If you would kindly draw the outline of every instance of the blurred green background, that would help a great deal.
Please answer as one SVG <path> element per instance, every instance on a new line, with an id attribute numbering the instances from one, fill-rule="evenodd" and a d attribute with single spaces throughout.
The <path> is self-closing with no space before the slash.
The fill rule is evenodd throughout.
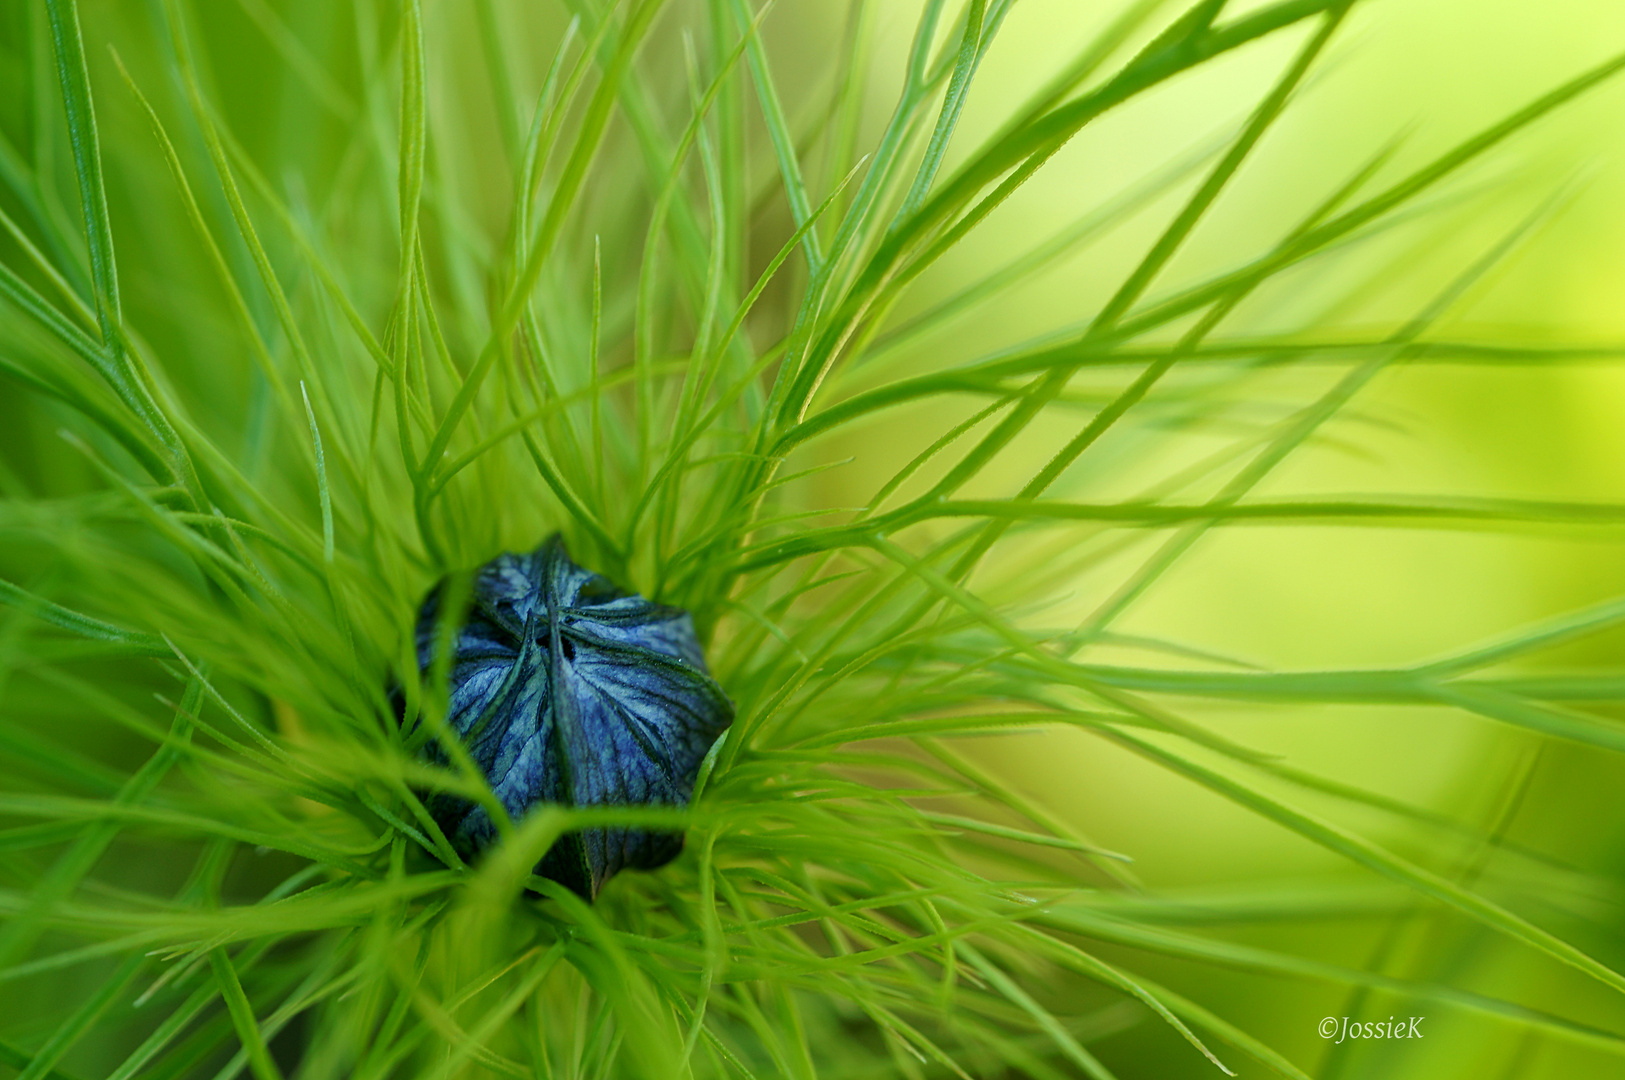
<path id="1" fill-rule="evenodd" d="M 1211 533 L 1117 628 L 1287 670 L 1399 666 L 1433 657 L 1625 592 L 1625 546 L 1619 529 L 1491 531 L 1263 526 Z M 1422 842 L 1391 819 L 1273 789 L 1435 867 L 1455 867 L 1482 889 L 1614 965 L 1625 960 L 1625 770 L 1614 758 L 1440 709 L 1371 705 L 1304 707 L 1234 703 L 1187 710 L 1218 730 L 1312 772 L 1433 810 L 1559 860 L 1575 871 L 1562 895 L 1513 857 Z M 1602 0 L 1393 0 L 1360 6 L 1320 71 L 1172 266 L 1167 285 L 1199 278 L 1279 233 L 1387 140 L 1404 134 L 1396 166 L 1419 163 L 1625 45 L 1625 7 Z M 1497 152 L 1412 223 L 1345 259 L 1306 290 L 1252 301 L 1239 317 L 1256 334 L 1307 320 L 1353 332 L 1400 323 L 1516 221 L 1561 188 L 1559 208 L 1515 253 L 1453 309 L 1438 335 L 1451 340 L 1595 344 L 1625 337 L 1625 86 L 1610 86 Z M 1616 362 L 1554 366 L 1401 365 L 1389 371 L 1259 489 L 1260 497 L 1443 493 L 1607 502 L 1625 501 L 1625 373 Z M 1146 884 L 1211 896 L 1266 898 L 1314 882 L 1355 892 L 1373 883 L 1339 858 L 1166 771 L 1078 732 L 983 744 L 1008 778 L 1067 816 L 1106 847 L 1131 854 Z M 1233 1010 L 1231 1016 L 1319 1078 L 1618 1076 L 1618 1063 L 1486 1021 L 1380 992 L 1363 998 L 1320 984 L 1162 962 L 1136 969 Z M 1295 44 L 1286 40 L 1239 54 L 1085 133 L 923 285 L 912 303 L 925 309 L 1175 156 L 1241 120 Z M 1421 912 L 1395 920 L 1350 918 L 1331 930 L 1266 920 L 1222 931 L 1234 940 L 1418 981 L 1455 983 L 1617 1031 L 1625 1012 L 1604 990 L 1517 947 Z M 921 365 L 955 359 L 1071 322 L 1098 305 L 1168 213 L 1157 205 L 1100 245 L 918 347 Z M 966 111 L 964 145 L 991 130 L 1119 6 L 1029 0 L 1016 6 Z M 1240 424 L 1275 415 L 1331 381 L 1325 374 L 1264 370 L 1219 391 Z M 1429 1012 L 1424 1041 L 1331 1046 L 1315 1033 L 1320 1019 L 1357 1008 L 1367 1020 Z M 1102 1044 L 1102 1057 L 1131 1075 L 1201 1076 L 1206 1068 L 1138 1030 Z M 1619 662 L 1625 635 L 1614 631 L 1540 658 L 1551 670 L 1603 669 Z M 1110 563 L 1077 581 L 1056 622 L 1080 620 L 1115 588 L 1126 564 Z M 1170 439 L 1151 470 L 1194 459 L 1218 445 L 1196 432 Z M 918 5 L 888 4 L 888 46 L 896 67 Z M 1128 491 L 1146 477 L 1113 475 L 1108 458 L 1085 483 L 1086 495 Z M 882 421 L 842 448 L 862 460 L 897 440 Z M 884 94 L 869 119 L 884 121 Z"/>

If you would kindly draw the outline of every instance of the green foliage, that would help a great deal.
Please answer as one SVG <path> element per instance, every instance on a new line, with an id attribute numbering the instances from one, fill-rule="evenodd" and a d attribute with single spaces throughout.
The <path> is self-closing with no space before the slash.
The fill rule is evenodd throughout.
<path id="1" fill-rule="evenodd" d="M 1403 364 L 1536 365 L 1620 357 L 1620 348 L 1445 338 L 1440 322 L 1561 205 L 1543 202 L 1391 327 L 1355 336 L 1309 316 L 1286 330 L 1255 313 L 1340 274 L 1344 258 L 1448 208 L 1447 184 L 1625 67 L 1625 55 L 1597 65 L 1428 160 L 1403 166 L 1390 146 L 1323 194 L 1292 228 L 1198 277 L 1170 271 L 1364 9 L 1347 0 L 1130 5 L 978 144 L 959 131 L 1014 0 L 926 0 L 884 125 L 868 130 L 879 2 L 854 0 L 816 89 L 778 81 L 768 11 L 739 0 L 455 4 L 26 0 L 0 13 L 11 102 L 0 117 L 0 378 L 8 383 L 0 513 L 0 758 L 0 987 L 18 1005 L 0 1023 L 0 1060 L 24 1077 L 427 1077 L 1152 1075 L 1095 1045 L 1126 1028 L 1154 1031 L 1177 1069 L 1305 1076 L 1305 1070 L 1230 1019 L 1222 998 L 1178 991 L 1172 959 L 1388 994 L 1583 1047 L 1612 1069 L 1625 1041 L 1589 1021 L 1442 981 L 1396 977 L 1172 925 L 1399 919 L 1422 903 L 1624 993 L 1625 975 L 1426 852 L 1445 840 L 1501 847 L 1493 831 L 1296 769 L 1212 729 L 1185 702 L 1380 703 L 1457 711 L 1606 753 L 1625 749 L 1617 721 L 1582 705 L 1621 699 L 1619 669 L 1550 676 L 1506 665 L 1625 622 L 1617 599 L 1454 656 L 1388 669 L 1268 671 L 1113 627 L 1216 529 L 1315 525 L 1479 530 L 1617 527 L 1625 506 L 1457 495 L 1266 498 L 1254 493 L 1383 374 Z M 554 809 L 501 825 L 501 847 L 465 866 L 423 807 L 434 789 L 498 804 L 444 727 L 445 670 L 418 678 L 409 627 L 428 585 L 557 529 L 582 563 L 693 614 L 739 717 L 707 762 L 691 809 Z M 1374 873 L 1359 884 L 1190 900 L 1142 887 L 1125 860 L 978 757 L 989 737 L 1067 729 L 1122 747 Z M 916 290 L 1074 138 L 1235 56 L 1271 66 L 1273 80 L 1218 147 L 1187 148 L 1046 243 L 925 306 Z M 1066 257 L 1099 251 L 1118 282 L 1088 317 L 949 363 L 923 347 Z M 685 855 L 661 872 L 620 875 L 594 907 L 529 871 L 561 831 L 610 821 L 687 829 Z M 1225 392 L 1261 369 L 1335 372 L 1273 421 L 1226 429 Z M 1389 846 L 1296 803 L 1299 797 L 1382 813 L 1418 841 Z M 1057 621 L 1055 596 L 1085 571 L 1112 578 L 1085 618 Z M 860 454 L 861 507 L 833 505 L 824 486 L 854 439 Z M 1160 450 L 1190 431 L 1225 434 L 1217 453 L 1168 470 Z M 1131 256 L 1103 241 L 1149 213 L 1157 224 Z M 1083 478 L 1111 473 L 1136 485 L 1120 498 L 1088 496 Z M 1568 869 L 1525 850 L 1525 872 L 1556 889 Z M 443 740 L 454 767 L 426 765 L 412 731 Z"/>

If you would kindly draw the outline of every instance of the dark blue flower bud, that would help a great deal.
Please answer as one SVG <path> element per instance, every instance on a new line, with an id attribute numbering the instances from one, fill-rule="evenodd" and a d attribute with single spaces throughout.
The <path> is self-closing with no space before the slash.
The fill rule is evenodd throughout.
<path id="1" fill-rule="evenodd" d="M 557 534 L 531 554 L 501 554 L 476 573 L 469 617 L 453 637 L 448 721 L 515 821 L 536 805 L 594 806 L 687 805 L 704 755 L 733 719 L 733 706 L 708 673 L 689 614 L 616 588 L 608 579 L 574 565 Z M 585 829 L 561 837 L 535 869 L 589 899 L 621 868 L 653 869 L 673 859 L 681 849 L 681 834 L 618 827 Z M 486 809 L 459 797 L 437 794 L 428 801 L 431 814 L 460 853 L 472 856 L 495 840 L 496 831 Z M 416 632 L 417 661 L 426 672 L 433 659 L 441 591 L 437 586 L 422 605 Z M 445 752 L 431 739 L 425 755 L 443 765 Z"/>

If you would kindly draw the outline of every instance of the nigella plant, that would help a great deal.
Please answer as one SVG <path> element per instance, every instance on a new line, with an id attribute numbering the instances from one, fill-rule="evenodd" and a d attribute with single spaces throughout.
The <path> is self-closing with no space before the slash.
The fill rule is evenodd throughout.
<path id="1" fill-rule="evenodd" d="M 1518 1080 L 1625 1075 L 1625 967 L 1606 897 L 1621 895 L 1625 689 L 1617 275 L 1625 170 L 1599 168 L 1549 202 L 1539 189 L 1618 141 L 1625 62 L 1624 3 L 1490 4 L 1469 0 L 0 0 L 0 1076 L 352 1080 L 1076 1077 L 1259 1076 L 1455 1080 L 1492 1055 L 1516 1059 Z M 1426 1014 L 1422 1040 L 1353 1038 L 1379 1012 Z M 647 574 L 646 600 L 571 562 L 555 527 L 622 585 Z M 1350 1018 L 1348 1039 L 1312 1036 L 1325 1015 Z"/>
<path id="2" fill-rule="evenodd" d="M 451 636 L 448 726 L 463 743 L 511 818 L 518 820 L 538 804 L 585 806 L 687 805 L 704 755 L 732 720 L 734 707 L 708 672 L 689 614 L 630 593 L 571 561 L 561 537 L 555 535 L 528 555 L 501 554 L 476 572 L 468 615 Z M 680 834 L 621 827 L 593 827 L 564 835 L 547 853 L 536 870 L 590 900 L 622 868 L 653 869 L 671 861 L 682 847 Z M 473 856 L 496 839 L 496 828 L 486 808 L 458 796 L 439 794 L 428 802 L 437 823 L 461 853 Z M 425 673 L 434 664 L 444 585 L 429 592 L 416 627 L 416 658 Z M 443 765 L 447 756 L 437 740 L 427 742 L 425 756 Z"/>

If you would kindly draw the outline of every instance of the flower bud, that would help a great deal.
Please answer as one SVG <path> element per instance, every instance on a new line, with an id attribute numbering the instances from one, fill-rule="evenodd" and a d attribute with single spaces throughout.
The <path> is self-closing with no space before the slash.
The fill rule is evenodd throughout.
<path id="1" fill-rule="evenodd" d="M 575 565 L 558 534 L 527 555 L 501 554 L 476 572 L 468 617 L 453 633 L 447 720 L 514 821 L 537 806 L 686 806 L 704 755 L 732 720 L 734 708 L 707 670 L 689 614 L 617 588 L 608 579 Z M 622 868 L 652 869 L 672 860 L 682 848 L 681 834 L 625 827 L 590 827 L 561 836 L 535 869 L 590 900 Z M 472 856 L 496 840 L 496 829 L 485 807 L 441 792 L 428 799 L 429 812 L 460 853 Z M 424 600 L 415 632 L 418 664 L 427 673 L 434 659 L 443 583 Z M 448 759 L 438 740 L 429 740 L 424 755 L 441 765 Z"/>

